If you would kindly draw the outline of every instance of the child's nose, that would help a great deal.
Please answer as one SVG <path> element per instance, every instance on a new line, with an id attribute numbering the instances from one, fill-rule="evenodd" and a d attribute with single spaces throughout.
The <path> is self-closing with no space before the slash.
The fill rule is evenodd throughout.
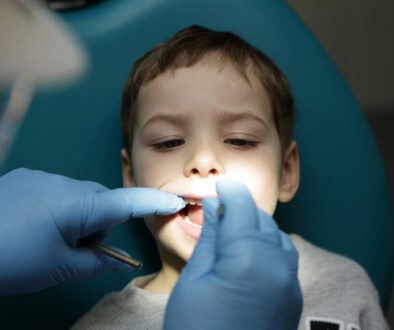
<path id="1" fill-rule="evenodd" d="M 190 160 L 186 165 L 184 169 L 186 177 L 195 176 L 207 177 L 210 175 L 218 175 L 224 173 L 224 168 L 222 164 L 219 160 L 217 156 L 213 151 L 208 149 L 200 150 L 194 152 Z"/>

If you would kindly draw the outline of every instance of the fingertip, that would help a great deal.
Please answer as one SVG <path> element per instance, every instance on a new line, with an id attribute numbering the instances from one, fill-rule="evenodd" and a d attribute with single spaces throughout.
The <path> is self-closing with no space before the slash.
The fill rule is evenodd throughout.
<path id="1" fill-rule="evenodd" d="M 218 198 L 216 197 L 206 197 L 201 201 L 203 202 L 203 206 L 206 206 L 210 208 L 214 208 L 219 206 L 220 202 Z"/>
<path id="2" fill-rule="evenodd" d="M 202 202 L 204 214 L 204 221 L 208 223 L 216 223 L 218 219 L 219 211 L 220 207 L 220 203 L 219 199 L 212 197 L 206 197 L 208 198 L 204 198 Z"/>
<path id="3" fill-rule="evenodd" d="M 239 181 L 238 181 L 224 177 L 220 177 L 216 182 L 216 188 L 222 202 L 226 208 L 235 208 L 248 206 L 248 208 L 252 208 L 252 203 L 254 206 L 253 198 L 251 194 L 246 185 Z"/>
<path id="4" fill-rule="evenodd" d="M 224 209 L 224 213 L 236 214 L 239 216 L 247 216 L 251 215 L 255 216 L 256 211 L 256 207 L 252 196 L 246 185 L 236 180 L 225 177 L 217 178 L 216 184 L 216 188 L 220 198 L 222 204 Z"/>
<path id="5" fill-rule="evenodd" d="M 216 188 L 219 195 L 226 195 L 226 194 L 235 192 L 236 193 L 243 192 L 247 192 L 248 194 L 248 190 L 247 188 L 244 184 L 239 181 L 223 176 L 222 177 L 218 177 L 216 181 Z"/>
<path id="6" fill-rule="evenodd" d="M 85 205 L 89 208 L 88 215 L 89 216 L 85 230 L 82 234 L 85 236 L 103 229 L 114 226 L 133 218 L 139 218 L 154 215 L 168 215 L 173 214 L 185 207 L 184 200 L 178 196 L 174 194 L 156 189 L 150 188 L 117 188 L 119 189 L 109 190 L 97 193 L 90 194 L 91 202 Z"/>
<path id="7" fill-rule="evenodd" d="M 177 212 L 185 207 L 185 203 L 184 199 L 178 196 L 168 192 L 162 191 L 158 191 L 160 192 L 156 192 L 156 193 L 161 195 L 160 202 L 157 206 L 156 204 L 157 209 L 155 213 L 157 214 L 155 215 L 169 215 Z"/>
<path id="8" fill-rule="evenodd" d="M 222 243 L 233 239 L 238 236 L 241 232 L 252 231 L 256 230 L 258 227 L 258 211 L 252 196 L 246 186 L 240 182 L 226 178 L 221 178 L 216 182 L 217 186 L 217 191 L 220 197 L 221 207 L 219 212 L 221 220 L 219 231 L 219 242 Z"/>

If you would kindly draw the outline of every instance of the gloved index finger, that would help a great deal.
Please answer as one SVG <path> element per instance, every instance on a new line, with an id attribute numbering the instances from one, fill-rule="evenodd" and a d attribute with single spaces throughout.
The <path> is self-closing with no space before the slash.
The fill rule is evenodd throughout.
<path id="1" fill-rule="evenodd" d="M 224 238 L 225 239 L 232 237 L 243 231 L 252 230 L 257 230 L 258 226 L 258 220 L 257 209 L 251 195 L 246 187 L 242 183 L 235 181 L 221 178 L 217 180 L 216 188 L 223 206 L 222 223 L 220 227 L 220 239 Z"/>
<path id="2" fill-rule="evenodd" d="M 86 235 L 124 222 L 131 218 L 137 218 L 154 215 L 169 215 L 178 211 L 184 207 L 184 203 L 183 199 L 173 194 L 152 188 L 121 188 L 94 193 L 87 199 L 91 198 L 88 212 L 88 218 L 86 231 Z"/>

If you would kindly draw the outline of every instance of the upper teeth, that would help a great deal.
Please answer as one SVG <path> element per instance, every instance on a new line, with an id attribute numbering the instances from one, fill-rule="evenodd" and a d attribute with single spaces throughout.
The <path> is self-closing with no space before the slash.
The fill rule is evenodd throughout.
<path id="1" fill-rule="evenodd" d="M 185 203 L 191 205 L 197 205 L 201 206 L 202 205 L 200 200 L 191 199 L 187 198 L 184 198 Z"/>

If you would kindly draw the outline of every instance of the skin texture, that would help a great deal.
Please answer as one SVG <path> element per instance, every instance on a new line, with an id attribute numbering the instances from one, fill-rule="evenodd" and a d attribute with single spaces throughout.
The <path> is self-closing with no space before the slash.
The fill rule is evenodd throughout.
<path id="1" fill-rule="evenodd" d="M 181 68 L 160 75 L 140 89 L 137 102 L 137 113 L 131 155 L 131 160 L 126 150 L 122 150 L 123 180 L 126 187 L 138 186 L 158 188 L 178 195 L 199 198 L 216 195 L 214 184 L 217 176 L 224 175 L 242 182 L 248 187 L 257 206 L 272 216 L 278 201 L 287 202 L 293 197 L 298 188 L 299 180 L 299 161 L 297 147 L 294 141 L 283 152 L 273 118 L 272 107 L 268 94 L 258 79 L 250 71 L 246 80 L 230 63 L 220 63 L 213 57 L 204 60 L 189 68 Z M 145 286 L 146 290 L 169 293 L 174 285 L 182 268 L 190 257 L 198 239 L 185 232 L 180 225 L 181 218 L 179 214 L 166 217 L 145 219 L 146 223 L 156 240 L 163 266 L 157 276 Z"/>

